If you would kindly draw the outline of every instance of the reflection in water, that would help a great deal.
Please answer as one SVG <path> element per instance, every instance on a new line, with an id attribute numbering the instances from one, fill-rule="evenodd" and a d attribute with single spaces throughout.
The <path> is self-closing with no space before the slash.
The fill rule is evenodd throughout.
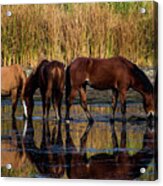
<path id="1" fill-rule="evenodd" d="M 10 135 L 3 137 L 2 135 L 1 140 L 2 140 L 1 147 L 2 150 L 1 155 L 1 160 L 2 158 L 1 165 L 2 167 L 7 165 L 9 162 L 12 166 L 12 168 L 17 169 L 19 169 L 23 164 L 26 158 L 26 153 L 25 155 L 24 149 L 22 143 L 22 137 L 20 133 L 17 128 L 17 126 L 16 119 L 13 119 L 12 122 L 12 131 Z"/>
<path id="2" fill-rule="evenodd" d="M 27 130 L 24 139 L 24 143 L 25 149 L 27 156 L 30 160 L 36 166 L 38 170 L 42 175 L 50 177 L 59 178 L 63 176 L 64 172 L 64 163 L 65 165 L 63 143 L 61 131 L 61 123 L 55 124 L 52 132 L 52 135 L 50 135 L 49 125 L 47 120 L 43 120 L 43 124 L 42 137 L 40 148 L 39 148 L 35 145 L 34 136 L 34 130 L 32 120 L 28 120 Z M 58 129 L 57 136 L 56 135 L 56 126 L 57 126 Z"/>
<path id="3" fill-rule="evenodd" d="M 106 125 L 106 123 L 77 123 L 63 124 L 52 121 L 43 120 L 43 122 L 30 120 L 23 123 L 18 120 L 13 120 L 11 129 L 9 124 L 10 133 L 2 124 L 3 129 L 2 132 L 2 167 L 9 163 L 11 163 L 13 167 L 13 172 L 19 169 L 19 176 L 21 176 L 24 171 L 24 175 L 28 177 L 32 176 L 62 178 L 77 178 L 84 179 L 82 178 L 95 179 L 137 179 L 141 176 L 140 169 L 151 167 L 151 163 L 153 162 L 153 168 L 156 169 L 152 172 L 147 170 L 147 172 L 152 175 L 143 179 L 151 178 L 152 180 L 157 177 L 157 153 L 154 141 L 156 135 L 153 127 L 147 125 L 146 130 L 140 130 L 140 126 L 136 127 L 137 135 L 143 131 L 143 139 L 142 135 L 134 137 L 130 124 L 122 123 L 122 128 L 120 123 L 115 123 L 112 121 Z M 98 152 L 105 147 L 109 151 Z M 139 143 L 138 147 L 134 144 L 134 140 Z M 132 146 L 128 145 L 129 141 L 131 141 Z M 2 176 L 9 175 L 3 172 Z M 121 129 L 119 135 L 118 131 L 119 127 Z M 25 130 L 21 130 L 23 126 Z M 107 135 L 105 134 L 108 129 Z M 80 141 L 78 146 L 78 140 Z M 94 149 L 91 152 L 90 149 Z M 35 168 L 37 171 L 33 171 Z"/>
<path id="4" fill-rule="evenodd" d="M 92 127 L 92 123 L 88 123 L 88 125 L 84 134 L 80 140 L 80 150 L 78 151 L 74 144 L 70 131 L 68 123 L 66 126 L 66 142 L 67 154 L 66 158 L 67 168 L 67 176 L 70 178 L 78 178 L 83 179 L 81 178 L 104 179 L 134 179 L 140 176 L 140 170 L 143 166 L 143 168 L 147 168 L 152 159 L 154 155 L 154 131 L 148 127 L 147 128 L 143 140 L 142 149 L 133 155 L 129 155 L 129 154 L 126 148 L 126 123 L 122 124 L 121 138 L 120 143 L 120 148 L 118 148 L 118 143 L 116 133 L 114 127 L 114 122 L 111 122 L 112 134 L 112 140 L 114 151 L 112 155 L 104 153 L 94 155 L 89 158 L 87 157 L 86 146 L 87 137 Z"/>
<path id="5" fill-rule="evenodd" d="M 96 122 L 94 123 L 85 123 L 84 116 L 79 104 L 74 105 L 72 109 L 74 120 L 70 125 L 66 124 L 57 123 L 53 120 L 54 112 L 52 109 L 50 113 L 49 121 L 42 121 L 42 104 L 39 98 L 35 100 L 35 108 L 33 121 L 23 121 L 22 114 L 22 107 L 18 104 L 16 116 L 20 116 L 16 120 L 12 120 L 7 116 L 11 111 L 10 101 L 8 99 L 2 100 L 1 111 L 1 138 L 2 176 L 46 177 L 71 178 L 120 179 L 129 179 L 152 180 L 157 179 L 157 134 L 157 118 L 156 120 L 154 130 L 153 127 L 146 123 L 146 119 L 142 103 L 142 97 L 134 91 L 129 91 L 127 95 L 127 125 L 123 124 L 121 125 L 121 111 L 118 103 L 115 123 L 109 123 L 108 120 L 112 111 L 111 104 L 108 104 L 108 99 L 111 95 L 111 91 L 99 91 L 88 89 L 88 100 L 89 108 Z M 140 167 L 148 168 L 145 174 L 140 175 Z M 8 171 L 5 167 L 7 163 L 11 163 L 13 168 Z M 65 106 L 63 103 L 62 112 L 65 113 Z M 75 102 L 79 103 L 79 96 Z M 150 127 L 145 128 L 146 124 Z M 155 90 L 158 88 L 155 85 Z"/>

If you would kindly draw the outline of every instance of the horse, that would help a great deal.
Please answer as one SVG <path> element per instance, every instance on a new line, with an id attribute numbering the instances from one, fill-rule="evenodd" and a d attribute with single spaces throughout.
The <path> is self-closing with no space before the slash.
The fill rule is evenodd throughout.
<path id="1" fill-rule="evenodd" d="M 43 114 L 43 118 L 48 118 L 49 114 L 50 106 L 50 98 L 52 101 L 54 110 L 55 110 L 57 119 L 61 119 L 61 106 L 64 88 L 64 64 L 58 61 L 53 61 L 49 62 L 49 61 L 45 59 L 46 60 L 42 60 L 36 68 L 27 79 L 25 87 L 24 96 L 24 97 L 27 107 L 28 118 L 32 117 L 33 110 L 34 106 L 34 102 L 33 97 L 35 92 L 38 87 L 39 87 L 42 98 Z"/>
<path id="2" fill-rule="evenodd" d="M 87 106 L 86 87 L 88 85 L 93 88 L 99 90 L 105 90 L 112 89 L 113 93 L 112 100 L 113 120 L 114 118 L 117 105 L 118 96 L 120 96 L 121 107 L 122 119 L 125 120 L 126 108 L 126 94 L 129 88 L 131 88 L 140 93 L 143 97 L 143 102 L 144 108 L 148 118 L 154 115 L 154 102 L 153 87 L 151 83 L 147 77 L 142 70 L 141 70 L 134 64 L 122 56 L 114 57 L 107 59 L 102 59 L 81 57 L 77 58 L 67 67 L 66 74 L 66 121 L 69 122 L 70 118 L 70 108 L 78 92 L 80 96 L 81 101 L 81 105 L 84 110 L 87 117 L 89 121 L 93 121 L 91 114 L 88 110 Z"/>
<path id="3" fill-rule="evenodd" d="M 2 97 L 7 97 L 11 96 L 12 102 L 12 116 L 14 119 L 17 106 L 19 95 L 21 98 L 24 110 L 24 116 L 27 117 L 27 110 L 24 99 L 23 98 L 24 91 L 25 87 L 26 79 L 26 75 L 24 71 L 23 70 L 20 65 L 16 64 L 6 67 L 2 67 L 1 70 L 1 93 Z"/>
<path id="4" fill-rule="evenodd" d="M 80 139 L 80 146 L 79 151 L 76 146 L 71 136 L 70 130 L 70 126 L 67 122 L 66 127 L 66 142 L 67 156 L 66 154 L 67 174 L 68 178 L 75 179 L 104 179 L 127 180 L 132 180 L 137 178 L 141 176 L 140 170 L 143 166 L 143 168 L 147 169 L 153 158 L 155 153 L 155 148 L 156 148 L 154 139 L 155 133 L 153 129 L 148 126 L 147 127 L 143 137 L 142 148 L 135 153 L 136 154 L 131 155 L 126 148 L 126 125 L 123 121 L 122 125 L 123 129 L 121 130 L 120 145 L 118 145 L 118 139 L 114 127 L 114 123 L 111 123 L 111 132 L 113 148 L 113 154 L 101 153 L 95 154 L 91 156 L 87 154 L 86 147 L 88 136 L 93 126 L 93 122 L 89 122 L 84 133 Z M 155 177 L 157 179 L 157 172 Z"/>

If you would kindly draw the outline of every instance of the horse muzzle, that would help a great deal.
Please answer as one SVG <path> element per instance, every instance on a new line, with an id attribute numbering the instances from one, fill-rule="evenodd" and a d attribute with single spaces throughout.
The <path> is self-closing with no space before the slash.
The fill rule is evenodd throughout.
<path id="1" fill-rule="evenodd" d="M 147 113 L 147 117 L 153 116 L 154 118 L 155 112 L 152 110 Z"/>

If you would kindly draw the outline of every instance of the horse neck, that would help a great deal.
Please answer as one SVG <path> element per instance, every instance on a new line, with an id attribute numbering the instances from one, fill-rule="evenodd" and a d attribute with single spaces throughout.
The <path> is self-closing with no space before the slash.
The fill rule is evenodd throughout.
<path id="1" fill-rule="evenodd" d="M 131 87 L 142 95 L 145 100 L 148 98 L 146 97 L 150 98 L 148 97 L 153 95 L 153 87 L 149 80 L 147 80 L 144 82 L 138 77 L 134 77 L 134 79 L 133 79 Z"/>
<path id="2" fill-rule="evenodd" d="M 28 95 L 33 96 L 35 92 L 38 87 L 38 83 L 37 79 L 36 74 L 32 75 L 31 75 L 28 80 L 26 86 L 27 87 L 31 89 L 28 89 Z"/>

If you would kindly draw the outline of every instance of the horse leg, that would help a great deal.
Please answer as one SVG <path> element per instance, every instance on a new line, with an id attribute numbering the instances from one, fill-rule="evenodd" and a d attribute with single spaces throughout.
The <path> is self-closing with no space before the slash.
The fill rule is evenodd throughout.
<path id="1" fill-rule="evenodd" d="M 62 103 L 63 93 L 60 93 L 60 95 L 58 101 L 58 110 L 59 118 L 61 119 L 62 118 L 61 111 L 61 107 Z"/>
<path id="2" fill-rule="evenodd" d="M 126 89 L 125 91 L 124 89 L 120 91 L 120 98 L 121 106 L 122 120 L 125 124 L 126 120 Z"/>
<path id="3" fill-rule="evenodd" d="M 24 119 L 28 118 L 27 106 L 26 105 L 25 100 L 22 99 L 22 103 L 24 111 L 23 115 Z"/>
<path id="4" fill-rule="evenodd" d="M 118 90 L 116 89 L 113 90 L 112 103 L 113 117 L 113 121 L 115 118 L 115 113 L 117 105 L 118 99 Z"/>
<path id="5" fill-rule="evenodd" d="M 15 118 L 15 114 L 17 106 L 18 98 L 18 91 L 19 90 L 15 89 L 14 90 L 13 89 L 11 93 L 12 103 L 12 118 Z"/>
<path id="6" fill-rule="evenodd" d="M 70 94 L 66 99 L 66 120 L 69 121 L 70 119 L 70 115 L 69 117 L 70 113 L 70 108 L 75 97 L 76 97 L 78 90 L 77 88 L 72 88 Z"/>
<path id="7" fill-rule="evenodd" d="M 54 111 L 56 115 L 56 119 L 59 120 L 59 117 L 57 105 L 56 101 L 57 99 L 55 101 L 55 95 L 53 95 L 52 98 L 52 103 Z"/>
<path id="8" fill-rule="evenodd" d="M 87 106 L 87 102 L 86 91 L 86 87 L 81 87 L 83 88 L 80 88 L 79 92 L 81 100 L 81 105 L 84 110 L 85 113 L 89 121 L 89 122 L 93 122 L 94 121 L 92 116 L 91 115 L 91 114 L 88 110 Z"/>
<path id="9" fill-rule="evenodd" d="M 124 121 L 123 123 L 122 121 L 122 125 L 121 136 L 120 147 L 122 148 L 126 148 L 126 121 Z"/>
<path id="10" fill-rule="evenodd" d="M 83 149 L 85 149 L 86 144 L 87 140 L 88 132 L 89 134 L 90 130 L 93 126 L 94 122 L 89 122 L 83 135 L 80 140 L 80 147 L 81 151 Z"/>
<path id="11" fill-rule="evenodd" d="M 51 90 L 48 90 L 46 93 L 45 100 L 45 104 L 46 118 L 48 119 L 50 107 L 50 102 L 51 94 L 52 94 Z"/>
<path id="12" fill-rule="evenodd" d="M 111 120 L 110 125 L 111 123 L 110 127 L 111 125 L 111 134 L 113 147 L 115 149 L 119 148 L 118 147 L 118 141 L 117 136 L 115 131 L 114 120 Z M 115 155 L 117 152 L 118 151 L 114 151 Z"/>
<path id="13" fill-rule="evenodd" d="M 62 102 L 63 94 L 61 91 L 57 90 L 52 97 L 52 101 L 54 110 L 55 111 L 57 120 L 60 120 L 62 118 L 61 113 L 61 106 Z"/>
<path id="14" fill-rule="evenodd" d="M 43 114 L 43 120 L 45 117 L 45 94 L 44 90 L 42 90 L 40 89 L 41 94 L 42 98 L 42 102 Z"/>

